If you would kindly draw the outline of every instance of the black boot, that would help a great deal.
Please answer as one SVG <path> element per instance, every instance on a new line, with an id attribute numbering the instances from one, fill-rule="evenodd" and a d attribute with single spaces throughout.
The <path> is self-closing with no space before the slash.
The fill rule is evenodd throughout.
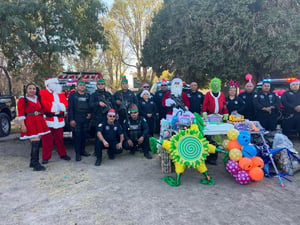
<path id="1" fill-rule="evenodd" d="M 85 156 L 86 157 L 90 156 L 90 153 L 89 153 L 84 150 L 82 151 L 81 152 L 81 156 Z"/>
<path id="2" fill-rule="evenodd" d="M 34 159 L 33 154 L 33 148 L 31 148 L 31 157 L 29 167 L 32 168 L 33 168 L 33 157 Z"/>
<path id="3" fill-rule="evenodd" d="M 31 142 L 32 146 L 32 154 L 31 158 L 33 170 L 36 171 L 44 171 L 46 168 L 39 163 L 39 149 L 40 141 L 33 141 Z"/>

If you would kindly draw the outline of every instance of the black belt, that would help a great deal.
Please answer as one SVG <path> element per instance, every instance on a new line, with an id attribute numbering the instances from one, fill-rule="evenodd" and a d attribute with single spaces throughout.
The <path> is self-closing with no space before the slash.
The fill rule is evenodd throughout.
<path id="1" fill-rule="evenodd" d="M 45 117 L 56 117 L 54 116 L 59 117 L 64 117 L 64 113 L 56 114 L 47 112 L 43 113 L 47 116 Z"/>
<path id="2" fill-rule="evenodd" d="M 43 114 L 37 111 L 34 112 L 24 113 L 25 116 L 32 115 L 41 115 Z"/>

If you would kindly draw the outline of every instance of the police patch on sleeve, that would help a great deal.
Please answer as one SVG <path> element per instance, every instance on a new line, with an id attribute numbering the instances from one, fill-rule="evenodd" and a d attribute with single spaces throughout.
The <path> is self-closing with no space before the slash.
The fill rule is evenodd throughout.
<path id="1" fill-rule="evenodd" d="M 99 122 L 98 127 L 102 127 L 102 125 L 104 124 L 100 123 Z"/>
<path id="2" fill-rule="evenodd" d="M 143 120 L 144 121 L 146 122 L 146 119 L 144 117 Z"/>
<path id="3" fill-rule="evenodd" d="M 255 93 L 254 98 L 257 98 L 257 94 L 256 95 Z"/>

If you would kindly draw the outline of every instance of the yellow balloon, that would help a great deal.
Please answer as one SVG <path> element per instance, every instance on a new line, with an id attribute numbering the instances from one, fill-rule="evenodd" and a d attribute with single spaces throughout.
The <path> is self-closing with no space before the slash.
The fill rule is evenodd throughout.
<path id="1" fill-rule="evenodd" d="M 229 158 L 234 161 L 238 161 L 242 158 L 242 154 L 241 150 L 237 149 L 234 149 L 230 150 L 229 154 Z"/>
<path id="2" fill-rule="evenodd" d="M 228 129 L 227 136 L 229 139 L 230 140 L 236 140 L 239 134 L 239 131 L 235 129 L 230 129 L 229 131 Z"/>
<path id="3" fill-rule="evenodd" d="M 222 147 L 223 146 L 225 150 L 228 150 L 228 146 L 229 140 L 228 139 L 224 139 L 222 143 Z"/>

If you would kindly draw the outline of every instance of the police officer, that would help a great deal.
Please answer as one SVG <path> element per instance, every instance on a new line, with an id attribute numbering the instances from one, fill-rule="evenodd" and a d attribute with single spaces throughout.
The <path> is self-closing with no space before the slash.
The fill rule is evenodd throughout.
<path id="1" fill-rule="evenodd" d="M 151 99 L 153 97 L 154 97 L 152 93 L 150 93 L 150 85 L 146 82 L 144 82 L 141 87 L 142 88 L 141 90 L 137 95 L 138 102 L 142 101 L 142 99 L 143 99 L 141 95 L 144 90 L 149 91 Z"/>
<path id="2" fill-rule="evenodd" d="M 70 126 L 72 127 L 73 140 L 75 149 L 76 157 L 76 161 L 80 161 L 82 156 L 89 156 L 90 154 L 85 151 L 86 134 L 89 126 L 89 122 L 91 117 L 91 111 L 89 105 L 89 94 L 86 93 L 86 86 L 85 81 L 79 80 L 77 83 L 77 91 L 71 94 L 69 97 L 68 117 L 70 122 Z"/>
<path id="3" fill-rule="evenodd" d="M 281 101 L 285 111 L 287 114 L 285 119 L 283 120 L 282 125 L 283 133 L 286 135 L 290 135 L 290 131 L 295 129 L 298 133 L 300 139 L 300 99 L 299 80 L 296 80 L 290 83 L 290 90 L 283 93 L 281 97 Z"/>
<path id="4" fill-rule="evenodd" d="M 105 120 L 106 119 L 106 115 L 109 110 L 113 108 L 115 109 L 115 106 L 112 94 L 105 90 L 105 80 L 101 77 L 97 82 L 97 90 L 91 95 L 90 100 L 90 105 L 92 112 L 92 118 L 91 120 L 92 130 L 91 132 L 93 136 L 96 134 L 96 128 L 100 122 L 104 119 Z"/>
<path id="5" fill-rule="evenodd" d="M 270 91 L 271 86 L 270 82 L 264 80 L 261 91 L 254 95 L 253 102 L 255 111 L 256 111 L 255 117 L 266 130 L 272 131 L 276 129 L 278 112 L 280 104 L 280 100 L 276 94 Z"/>
<path id="6" fill-rule="evenodd" d="M 102 151 L 105 147 L 106 148 L 109 159 L 113 160 L 115 158 L 115 154 L 119 154 L 123 152 L 122 145 L 124 138 L 123 131 L 120 125 L 116 120 L 115 122 L 116 116 L 116 112 L 114 109 L 110 109 L 107 114 L 107 119 L 102 122 L 104 123 L 100 123 L 97 128 L 96 149 L 96 155 L 97 159 L 95 163 L 95 166 L 99 166 L 101 165 L 102 157 Z"/>
<path id="7" fill-rule="evenodd" d="M 228 113 L 231 114 L 235 112 L 241 114 L 243 110 L 245 107 L 245 103 L 240 97 L 236 95 L 237 89 L 235 86 L 230 86 L 229 89 L 228 93 L 229 93 L 228 97 L 226 97 L 226 104 L 228 109 Z"/>
<path id="8" fill-rule="evenodd" d="M 134 154 L 138 146 L 142 148 L 144 153 L 145 158 L 149 159 L 153 159 L 150 153 L 149 152 L 150 148 L 149 147 L 149 129 L 147 124 L 146 119 L 141 116 L 139 116 L 138 108 L 136 105 L 132 105 L 129 110 L 130 112 L 130 117 L 126 120 L 124 121 L 124 125 L 123 125 L 125 141 L 124 140 L 123 146 L 125 149 L 130 150 L 130 154 Z"/>
<path id="9" fill-rule="evenodd" d="M 193 112 L 192 113 L 196 112 L 200 114 L 202 113 L 202 106 L 204 98 L 204 94 L 199 91 L 198 90 L 198 84 L 195 82 L 191 82 L 190 87 L 191 90 L 188 92 L 187 93 L 188 99 L 189 97 L 190 106 L 189 111 Z"/>
<path id="10" fill-rule="evenodd" d="M 254 120 L 254 107 L 253 103 L 254 91 L 253 93 L 254 88 L 254 84 L 250 81 L 251 82 L 246 83 L 245 87 L 245 91 L 242 93 L 240 93 L 238 97 L 239 97 L 245 102 L 245 106 L 243 110 L 241 110 L 241 114 L 244 115 L 244 118 L 249 120 L 252 121 Z"/>
<path id="11" fill-rule="evenodd" d="M 144 90 L 141 94 L 140 98 L 141 97 L 142 97 L 139 103 L 140 108 L 139 109 L 140 115 L 146 119 L 149 129 L 149 135 L 152 136 L 153 136 L 154 132 L 154 124 L 156 117 L 157 109 L 152 97 L 149 96 L 151 96 L 149 91 L 148 90 Z"/>
<path id="12" fill-rule="evenodd" d="M 127 117 L 128 113 L 128 109 L 131 104 L 138 104 L 138 101 L 136 95 L 132 91 L 128 89 L 128 81 L 125 76 L 123 76 L 121 82 L 121 86 L 122 90 L 118 91 L 114 94 L 114 98 L 116 105 L 117 111 L 119 118 L 118 120 L 121 122 L 125 120 Z"/>

